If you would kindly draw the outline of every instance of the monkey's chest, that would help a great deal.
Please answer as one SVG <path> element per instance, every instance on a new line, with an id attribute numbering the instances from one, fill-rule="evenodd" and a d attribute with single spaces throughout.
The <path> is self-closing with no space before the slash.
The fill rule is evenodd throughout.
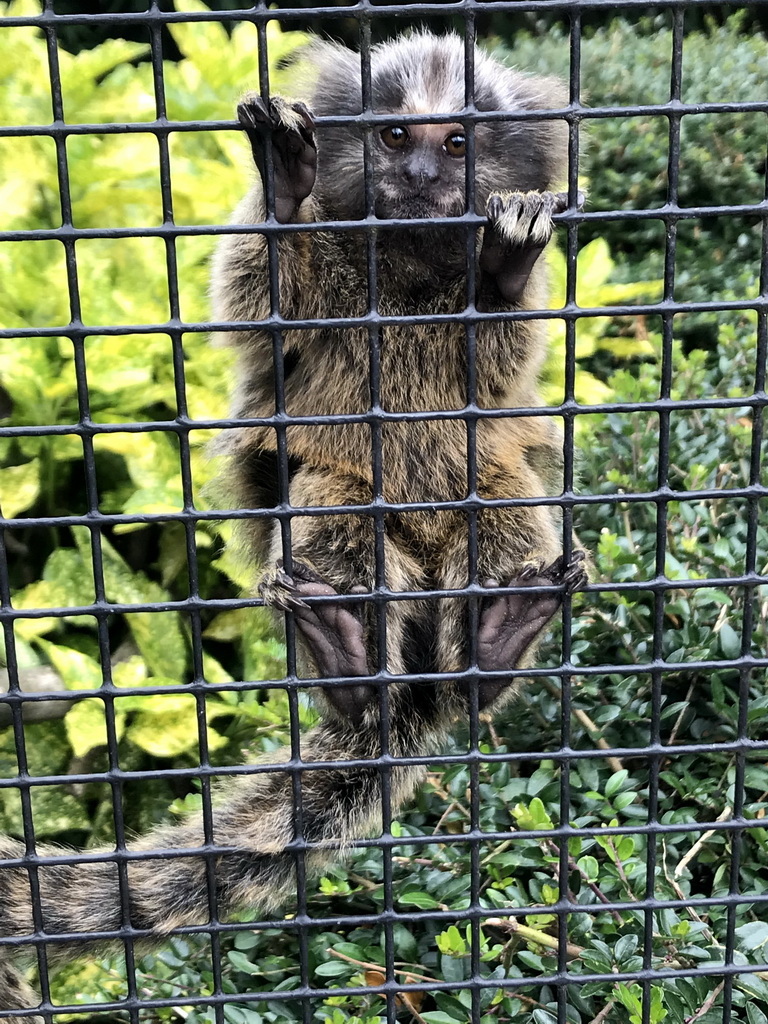
<path id="1" fill-rule="evenodd" d="M 400 503 L 435 503 L 461 500 L 468 495 L 466 424 L 462 421 L 417 420 L 402 422 L 385 421 L 381 429 L 381 483 L 384 500 Z"/>

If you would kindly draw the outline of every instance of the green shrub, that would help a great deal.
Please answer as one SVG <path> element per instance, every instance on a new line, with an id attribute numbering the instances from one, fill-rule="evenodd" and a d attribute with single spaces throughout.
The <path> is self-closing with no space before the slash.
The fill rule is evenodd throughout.
<path id="1" fill-rule="evenodd" d="M 680 144 L 679 203 L 681 207 L 755 204 L 764 198 L 768 120 L 764 112 L 737 113 L 687 114 L 681 119 Z M 663 115 L 632 116 L 583 120 L 583 149 L 580 167 L 589 184 L 588 211 L 659 209 L 666 204 L 669 121 Z M 670 100 L 671 31 L 663 26 L 651 32 L 651 21 L 638 26 L 620 19 L 582 39 L 581 94 L 587 107 L 664 104 Z M 679 222 L 675 298 L 683 302 L 753 298 L 757 295 L 761 247 L 761 220 L 757 216 L 711 216 Z M 768 48 L 764 35 L 744 33 L 739 15 L 722 25 L 685 35 L 681 100 L 686 103 L 751 102 L 763 94 L 768 74 Z M 665 234 L 663 221 L 642 219 L 585 224 L 579 231 L 583 243 L 599 236 L 607 240 L 619 268 L 617 280 L 657 279 L 663 275 Z M 509 47 L 498 48 L 522 69 L 568 77 L 568 40 L 562 29 L 553 29 L 544 39 L 520 33 Z M 718 324 L 728 317 L 687 317 L 690 344 L 713 344 Z M 664 15 L 655 23 L 667 25 Z"/>
<path id="2" fill-rule="evenodd" d="M 642 1020 L 642 988 L 620 977 L 641 967 L 644 918 L 631 904 L 646 897 L 647 836 L 633 829 L 648 820 L 651 725 L 654 597 L 642 584 L 656 577 L 656 505 L 652 501 L 586 505 L 576 510 L 576 528 L 595 556 L 597 579 L 638 583 L 637 589 L 580 596 L 574 600 L 571 747 L 591 751 L 602 745 L 629 749 L 624 758 L 575 758 L 569 767 L 572 826 L 619 826 L 620 835 L 571 840 L 569 888 L 578 904 L 593 909 L 568 918 L 569 972 L 617 974 L 615 982 L 570 986 L 568 1020 L 587 1024 L 609 1005 L 611 1022 L 631 1024 Z M 662 674 L 661 744 L 714 743 L 712 753 L 661 757 L 657 817 L 665 826 L 726 819 L 734 812 L 737 754 L 716 747 L 738 736 L 740 674 L 725 663 L 740 656 L 744 589 L 728 586 L 670 589 L 664 599 L 662 657 L 675 668 Z M 549 1024 L 556 1019 L 556 994 L 535 977 L 556 972 L 557 920 L 545 908 L 558 900 L 558 852 L 551 840 L 480 843 L 481 903 L 491 915 L 480 931 L 480 974 L 487 979 L 531 979 L 517 994 L 492 986 L 480 996 L 483 1024 L 499 1020 Z M 747 525 L 745 499 L 728 498 L 728 491 L 747 484 L 752 422 L 748 407 L 672 413 L 670 428 L 672 490 L 721 488 L 719 498 L 668 502 L 665 572 L 670 580 L 740 576 L 744 571 Z M 480 766 L 480 827 L 483 831 L 546 830 L 560 825 L 561 768 L 545 755 L 560 749 L 560 683 L 555 677 L 535 680 L 480 739 L 484 753 L 543 751 L 542 760 Z M 393 850 L 395 909 L 463 911 L 470 903 L 471 855 L 467 842 L 422 845 L 413 841 L 436 831 L 461 836 L 470 821 L 470 768 L 457 765 L 433 772 L 418 799 L 392 828 L 403 844 Z M 385 939 L 381 924 L 363 925 L 336 933 L 309 933 L 309 982 L 339 989 L 339 994 L 313 1004 L 313 1021 L 376 1024 L 386 1019 L 375 986 L 383 980 Z M 590 418 L 581 467 L 586 492 L 607 495 L 654 490 L 661 428 L 655 414 L 611 412 Z M 656 842 L 655 898 L 672 900 L 727 895 L 730 889 L 731 834 L 698 831 L 672 831 Z M 458 918 L 393 926 L 398 979 L 462 982 L 470 977 L 471 929 Z M 299 945 L 289 930 L 276 930 L 225 937 L 225 992 L 289 991 L 298 984 Z M 652 966 L 690 968 L 722 964 L 728 912 L 723 904 L 703 911 L 661 910 L 654 914 Z M 673 398 L 751 395 L 755 370 L 755 347 L 745 342 L 746 330 L 723 332 L 721 356 L 673 354 Z M 310 889 L 308 897 L 317 916 L 381 913 L 383 905 L 381 851 L 366 848 Z M 171 997 L 212 992 L 206 940 L 183 940 L 141 963 L 155 994 Z M 716 974 L 656 982 L 650 989 L 650 1021 L 685 1024 L 711 999 L 710 1009 L 695 1019 L 714 1024 L 722 1019 L 722 995 Z M 768 830 L 752 826 L 744 831 L 738 891 L 758 896 L 767 892 Z M 737 910 L 735 962 L 761 965 L 768 929 L 761 907 L 745 904 Z M 607 382 L 617 402 L 653 402 L 659 395 L 659 352 L 639 376 L 622 370 Z M 466 1021 L 471 1003 L 469 990 L 431 994 L 412 1008 L 432 1024 Z M 768 1006 L 768 983 L 754 972 L 735 979 L 732 1020 L 763 1024 L 754 1006 Z M 757 822 L 768 808 L 768 776 L 760 750 L 746 756 L 744 818 Z M 229 1019 L 251 1024 L 302 1019 L 299 1003 L 235 1003 Z M 749 738 L 763 743 L 768 736 L 768 695 L 764 670 L 748 678 Z M 768 646 L 768 585 L 754 590 L 754 628 L 745 649 L 763 657 Z M 763 515 L 756 526 L 757 570 L 768 574 L 768 532 Z M 512 928 L 505 908 L 536 907 Z M 695 660 L 723 661 L 722 669 L 699 671 L 685 666 Z M 619 914 L 600 911 L 600 898 L 628 904 Z M 214 1021 L 213 1011 L 195 1011 L 187 1019 L 198 1024 Z M 345 996 L 348 986 L 372 986 L 369 996 Z M 558 638 L 547 648 L 553 665 L 561 660 Z M 614 668 L 601 674 L 579 672 L 603 664 Z M 466 737 L 456 737 L 453 752 L 466 751 Z M 112 994 L 121 990 L 118 966 Z"/>

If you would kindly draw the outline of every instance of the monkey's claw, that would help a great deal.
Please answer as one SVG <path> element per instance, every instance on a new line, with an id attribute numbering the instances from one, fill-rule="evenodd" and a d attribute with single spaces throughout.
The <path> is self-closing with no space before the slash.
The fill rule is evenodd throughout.
<path id="1" fill-rule="evenodd" d="M 291 610 L 304 604 L 302 599 L 292 578 L 285 573 L 279 564 L 275 569 L 266 574 L 258 585 L 258 592 L 265 604 L 274 607 L 284 610 Z"/>
<path id="2" fill-rule="evenodd" d="M 585 552 L 580 549 L 576 549 L 572 554 L 570 562 L 562 568 L 562 582 L 564 586 L 564 593 L 571 594 L 585 586 L 588 582 L 588 575 L 585 564 Z M 562 563 L 564 559 L 558 560 Z"/>

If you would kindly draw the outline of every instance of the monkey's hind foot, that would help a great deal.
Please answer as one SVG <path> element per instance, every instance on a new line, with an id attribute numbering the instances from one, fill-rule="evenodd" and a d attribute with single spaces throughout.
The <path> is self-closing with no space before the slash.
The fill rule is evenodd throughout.
<path id="1" fill-rule="evenodd" d="M 489 225 L 485 228 L 480 260 L 481 272 L 493 281 L 496 289 L 505 302 L 514 302 L 521 296 L 536 261 L 551 237 L 553 230 L 552 215 L 564 212 L 568 206 L 568 193 L 529 191 L 490 194 L 486 209 Z M 578 193 L 577 208 L 581 208 L 585 201 L 585 194 Z"/>
<path id="2" fill-rule="evenodd" d="M 319 679 L 370 675 L 362 623 L 349 604 L 329 601 L 308 604 L 305 598 L 338 596 L 338 592 L 305 563 L 294 560 L 291 577 L 284 572 L 281 564 L 266 576 L 259 587 L 259 592 L 267 603 L 293 612 L 296 626 L 306 644 L 317 667 Z M 325 688 L 326 697 L 336 710 L 354 724 L 360 721 L 364 711 L 376 692 L 373 684 L 348 684 Z M 355 587 L 353 593 L 365 593 L 366 587 Z"/>
<path id="3" fill-rule="evenodd" d="M 281 223 L 288 223 L 294 219 L 302 201 L 309 196 L 315 183 L 317 158 L 314 136 L 314 117 L 302 102 L 290 103 L 278 96 L 272 97 L 268 107 L 257 93 L 247 93 L 237 107 L 237 116 L 250 141 L 254 159 L 266 189 L 266 136 L 270 135 L 272 144 L 273 176 L 276 220 Z"/>
<path id="4" fill-rule="evenodd" d="M 516 667 L 526 650 L 559 609 L 564 594 L 570 594 L 586 584 L 587 576 L 584 564 L 585 552 L 578 550 L 573 552 L 570 562 L 566 563 L 562 556 L 546 567 L 532 564 L 525 567 L 508 585 L 512 587 L 558 586 L 557 590 L 528 595 L 524 592 L 518 594 L 489 597 L 480 614 L 478 630 L 477 663 L 482 671 L 504 671 Z M 508 684 L 504 679 L 490 679 L 479 682 L 480 709 L 493 701 Z M 487 580 L 484 585 L 489 591 L 499 586 L 497 580 Z"/>

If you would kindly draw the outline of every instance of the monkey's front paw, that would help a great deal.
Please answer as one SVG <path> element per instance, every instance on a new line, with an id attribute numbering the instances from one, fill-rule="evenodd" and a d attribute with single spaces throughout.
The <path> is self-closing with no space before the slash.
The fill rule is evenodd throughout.
<path id="1" fill-rule="evenodd" d="M 486 210 L 490 225 L 498 235 L 500 240 L 511 246 L 544 245 L 550 238 L 553 227 L 552 216 L 557 210 L 557 196 L 550 192 L 513 192 L 502 194 L 493 194 L 489 198 Z"/>
<path id="2" fill-rule="evenodd" d="M 278 96 L 272 97 L 268 107 L 257 92 L 244 95 L 237 109 L 238 119 L 249 137 L 255 161 L 263 181 L 265 181 L 265 140 L 268 133 L 271 137 L 274 174 L 275 214 L 279 222 L 286 223 L 293 219 L 302 201 L 311 193 L 316 177 L 317 155 L 314 137 L 314 118 L 309 109 L 301 102 L 289 102 Z"/>
<path id="3" fill-rule="evenodd" d="M 486 209 L 488 224 L 485 229 L 480 257 L 481 273 L 491 280 L 502 299 L 507 302 L 515 302 L 522 295 L 536 261 L 552 235 L 553 227 L 553 215 L 564 212 L 568 206 L 568 194 L 531 191 L 496 193 L 489 197 Z M 584 194 L 579 192 L 577 201 L 580 209 L 585 200 Z"/>

